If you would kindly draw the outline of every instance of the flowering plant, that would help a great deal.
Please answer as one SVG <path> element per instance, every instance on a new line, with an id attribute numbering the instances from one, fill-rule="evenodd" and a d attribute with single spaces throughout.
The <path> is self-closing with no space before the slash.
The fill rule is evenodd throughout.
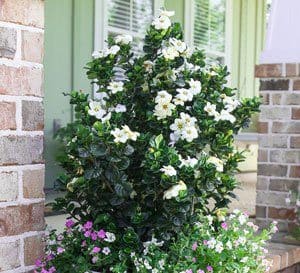
<path id="1" fill-rule="evenodd" d="M 169 254 L 172 260 L 168 262 L 173 266 L 170 272 L 191 273 L 208 273 L 212 272 L 235 273 L 264 273 L 269 271 L 271 266 L 271 262 L 265 258 L 267 251 L 265 248 L 267 240 L 271 239 L 271 235 L 277 231 L 276 222 L 273 222 L 269 230 L 264 230 L 258 234 L 258 227 L 250 221 L 247 215 L 237 210 L 230 215 L 225 217 L 221 217 L 221 222 L 214 220 L 212 216 L 201 217 L 191 230 L 190 226 L 187 231 L 180 234 L 177 241 L 171 246 L 171 250 Z"/>
<path id="2" fill-rule="evenodd" d="M 182 40 L 183 34 L 179 24 L 170 22 L 170 17 L 175 13 L 162 10 L 149 29 L 145 38 L 144 53 L 140 56 L 135 56 L 131 50 L 131 37 L 122 35 L 108 39 L 108 49 L 93 53 L 93 60 L 87 64 L 87 76 L 98 89 L 95 100 L 82 92 L 72 91 L 70 95 L 70 102 L 74 107 L 76 120 L 60 130 L 57 138 L 63 143 L 61 156 L 57 159 L 66 172 L 59 179 L 61 189 L 66 191 L 65 197 L 57 199 L 54 208 L 65 211 L 80 221 L 97 218 L 99 214 L 107 214 L 120 230 L 130 227 L 134 230 L 140 243 L 149 239 L 154 233 L 158 238 L 169 239 L 195 218 L 195 211 L 200 211 L 206 214 L 212 213 L 228 204 L 237 185 L 234 175 L 237 171 L 238 164 L 244 158 L 242 153 L 235 150 L 233 145 L 234 135 L 249 124 L 251 114 L 258 111 L 259 98 L 238 100 L 234 89 L 228 87 L 226 78 L 229 74 L 225 66 L 206 66 L 204 53 L 198 49 L 192 50 Z M 214 200 L 215 208 L 208 207 L 209 200 Z"/>
<path id="3" fill-rule="evenodd" d="M 63 273 L 76 272 L 81 273 L 95 271 L 99 271 L 104 267 L 108 268 L 115 263 L 118 258 L 116 235 L 103 229 L 96 229 L 91 221 L 86 222 L 83 226 L 79 225 L 75 226 L 74 220 L 67 220 L 65 229 L 63 233 L 56 235 L 55 231 L 51 231 L 48 237 L 46 248 L 46 257 L 42 260 L 37 260 L 35 273 L 52 273 L 56 272 Z"/>

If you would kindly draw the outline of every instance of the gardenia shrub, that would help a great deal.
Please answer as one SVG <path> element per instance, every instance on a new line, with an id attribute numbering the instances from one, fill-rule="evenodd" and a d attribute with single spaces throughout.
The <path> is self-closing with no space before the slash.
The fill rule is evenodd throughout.
<path id="1" fill-rule="evenodd" d="M 175 12 L 162 10 L 159 17 L 155 19 L 146 34 L 143 55 L 135 56 L 132 52 L 131 45 L 132 37 L 125 35 L 119 35 L 108 40 L 108 48 L 93 54 L 93 60 L 87 64 L 87 76 L 99 91 L 93 100 L 84 92 L 71 91 L 70 96 L 70 103 L 74 106 L 75 120 L 59 131 L 58 138 L 63 145 L 58 160 L 65 172 L 59 179 L 61 189 L 66 191 L 65 196 L 56 200 L 55 209 L 63 210 L 82 223 L 89 220 L 95 221 L 104 215 L 114 223 L 120 232 L 129 228 L 137 234 L 136 239 L 138 244 L 151 239 L 152 235 L 167 241 L 180 231 L 183 226 L 194 221 L 197 213 L 212 214 L 219 209 L 227 206 L 238 184 L 235 178 L 239 162 L 244 161 L 243 153 L 235 150 L 233 143 L 235 134 L 249 125 L 251 115 L 259 109 L 259 97 L 239 100 L 236 96 L 236 90 L 228 87 L 226 78 L 229 74 L 226 67 L 221 65 L 208 66 L 205 62 L 205 56 L 201 50 L 189 48 L 182 40 L 183 34 L 179 23 L 171 23 L 170 18 Z"/>

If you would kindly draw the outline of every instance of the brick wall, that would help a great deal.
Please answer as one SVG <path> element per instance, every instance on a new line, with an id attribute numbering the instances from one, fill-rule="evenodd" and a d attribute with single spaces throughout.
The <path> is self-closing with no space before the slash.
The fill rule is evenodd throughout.
<path id="1" fill-rule="evenodd" d="M 295 218 L 295 214 L 293 208 L 289 207 L 285 200 L 289 191 L 297 188 L 300 176 L 300 69 L 299 64 L 263 64 L 256 67 L 256 77 L 260 78 L 260 94 L 263 98 L 263 102 L 259 119 L 259 142 L 258 165 L 257 198 L 256 215 L 261 224 L 267 223 L 274 219 L 278 221 L 281 230 L 287 230 L 292 224 Z"/>
<path id="2" fill-rule="evenodd" d="M 35 260 L 42 252 L 42 237 L 44 226 L 44 197 L 43 188 L 44 178 L 43 145 L 43 66 L 44 2 L 40 0 L 0 0 L 0 272 L 14 273 L 31 271 Z"/>

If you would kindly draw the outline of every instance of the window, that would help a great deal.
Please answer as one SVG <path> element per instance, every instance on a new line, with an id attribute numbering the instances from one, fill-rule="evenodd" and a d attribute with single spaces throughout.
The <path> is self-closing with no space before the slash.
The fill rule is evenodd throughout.
<path id="1" fill-rule="evenodd" d="M 162 1 L 154 0 L 96 0 L 95 11 L 95 49 L 97 50 L 105 47 L 105 41 L 108 36 L 115 36 L 119 34 L 128 34 L 133 36 L 133 49 L 136 54 L 138 54 L 142 51 L 143 43 L 143 39 L 147 29 L 152 22 L 155 11 L 159 8 Z"/>
<path id="2" fill-rule="evenodd" d="M 226 26 L 227 22 L 226 18 L 227 6 L 228 1 L 224 0 L 190 0 L 186 2 L 186 10 L 185 14 L 186 22 L 186 40 L 192 45 L 205 50 L 208 60 L 225 64 L 228 64 L 228 60 L 226 55 L 227 51 L 227 35 Z"/>

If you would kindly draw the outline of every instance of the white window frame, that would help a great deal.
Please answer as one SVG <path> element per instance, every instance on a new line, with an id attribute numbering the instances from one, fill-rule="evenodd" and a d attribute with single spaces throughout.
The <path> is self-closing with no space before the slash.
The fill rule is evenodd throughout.
<path id="1" fill-rule="evenodd" d="M 207 53 L 210 53 L 219 56 L 223 56 L 225 60 L 225 63 L 230 71 L 231 67 L 232 59 L 232 15 L 233 5 L 232 0 L 226 0 L 225 24 L 225 53 L 221 54 L 218 52 L 211 51 L 207 51 Z M 185 41 L 188 45 L 193 46 L 194 46 L 193 41 L 194 41 L 193 37 L 194 21 L 194 0 L 185 0 L 184 23 L 184 33 Z"/>

